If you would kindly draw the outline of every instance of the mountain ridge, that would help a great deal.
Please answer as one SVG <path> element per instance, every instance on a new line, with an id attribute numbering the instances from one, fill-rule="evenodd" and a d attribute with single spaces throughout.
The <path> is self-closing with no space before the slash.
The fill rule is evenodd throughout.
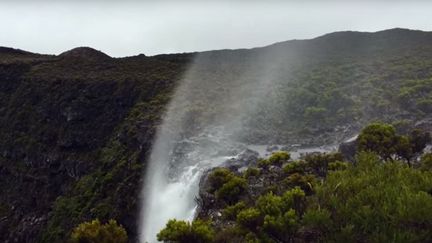
<path id="1" fill-rule="evenodd" d="M 311 38 L 299 39 L 293 39 L 282 41 L 278 41 L 271 44 L 256 47 L 246 48 L 228 48 L 208 50 L 195 52 L 196 51 L 189 52 L 167 53 L 160 53 L 148 57 L 164 56 L 169 55 L 188 55 L 200 53 L 217 52 L 231 51 L 252 50 L 266 48 L 277 45 L 280 45 L 298 42 L 301 41 L 318 41 L 326 39 L 339 38 L 346 36 L 367 37 L 371 35 L 389 35 L 413 34 L 422 35 L 428 35 L 432 34 L 432 31 L 427 31 L 396 27 L 388 29 L 376 31 L 351 31 L 347 30 L 341 31 L 337 31 Z M 20 49 L 15 49 L 11 47 L 0 46 L 0 55 L 5 53 L 14 54 L 48 55 L 53 56 L 77 55 L 81 56 L 90 55 L 96 55 L 105 56 L 113 58 L 107 54 L 92 47 L 83 46 L 81 47 L 76 47 L 65 51 L 57 55 L 36 53 Z M 138 54 L 130 56 L 114 57 L 117 59 L 137 57 L 145 54 Z"/>

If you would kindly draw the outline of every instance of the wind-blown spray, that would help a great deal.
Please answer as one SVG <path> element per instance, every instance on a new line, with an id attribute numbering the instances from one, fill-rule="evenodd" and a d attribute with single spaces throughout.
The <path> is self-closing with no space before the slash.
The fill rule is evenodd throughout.
<path id="1" fill-rule="evenodd" d="M 202 172 L 223 162 L 242 151 L 245 145 L 240 144 L 237 140 L 238 135 L 247 131 L 243 125 L 243 121 L 253 114 L 255 106 L 271 94 L 275 84 L 275 77 L 274 73 L 280 65 L 282 58 L 275 53 L 269 52 L 259 56 L 256 51 L 251 52 L 255 57 L 245 57 L 230 51 L 218 51 L 199 54 L 179 85 L 169 105 L 161 125 L 158 129 L 157 133 L 148 162 L 142 194 L 143 202 L 140 225 L 141 229 L 140 242 L 156 242 L 156 235 L 165 225 L 168 220 L 174 218 L 184 220 L 193 220 L 196 205 L 195 201 L 198 191 L 198 183 Z"/>

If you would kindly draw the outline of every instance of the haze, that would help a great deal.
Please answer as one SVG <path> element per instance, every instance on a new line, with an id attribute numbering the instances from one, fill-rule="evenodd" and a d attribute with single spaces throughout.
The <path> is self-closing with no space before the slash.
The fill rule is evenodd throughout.
<path id="1" fill-rule="evenodd" d="M 307 39 L 331 32 L 345 30 L 374 31 L 397 27 L 425 30 L 432 30 L 432 20 L 430 14 L 432 3 L 425 1 L 368 1 L 364 2 L 332 1 L 252 1 L 120 1 L 8 1 L 0 1 L 0 45 L 17 48 L 39 53 L 56 54 L 78 46 L 89 46 L 116 57 L 135 55 L 142 53 L 149 55 L 221 49 L 247 48 L 261 46 L 292 39 Z"/>

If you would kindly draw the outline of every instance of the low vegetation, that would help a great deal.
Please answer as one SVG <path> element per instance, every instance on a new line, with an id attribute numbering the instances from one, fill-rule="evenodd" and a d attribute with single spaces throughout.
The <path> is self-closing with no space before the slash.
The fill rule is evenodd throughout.
<path id="1" fill-rule="evenodd" d="M 72 232 L 70 242 L 73 243 L 124 243 L 128 242 L 127 234 L 125 229 L 114 220 L 109 220 L 106 224 L 102 224 L 98 219 L 92 221 L 79 224 Z"/>
<path id="2" fill-rule="evenodd" d="M 167 242 L 203 242 L 202 233 L 193 233 L 191 229 L 195 222 L 200 225 L 205 219 L 205 230 L 206 242 L 369 242 L 426 242 L 432 238 L 432 157 L 430 153 L 421 155 L 429 135 L 418 130 L 407 135 L 408 143 L 398 144 L 402 135 L 398 135 L 393 126 L 383 123 L 373 123 L 363 129 L 358 140 L 358 151 L 354 163 L 344 161 L 343 157 L 340 153 L 320 154 L 310 154 L 297 161 L 291 161 L 288 153 L 278 152 L 268 158 L 260 160 L 260 168 L 250 168 L 243 172 L 245 180 L 254 190 L 245 187 L 241 194 L 236 188 L 237 199 L 221 205 L 221 217 L 215 216 L 197 219 L 191 223 L 173 220 L 169 222 L 159 235 L 164 235 L 170 231 L 170 238 L 158 238 Z M 218 168 L 208 177 L 214 187 L 208 192 L 215 193 L 227 183 L 241 176 L 225 168 Z M 409 159 L 400 155 L 405 146 L 409 147 L 413 153 Z M 185 231 L 195 235 L 187 238 L 175 237 L 177 230 L 180 236 Z M 259 188 L 256 183 L 256 178 L 261 178 L 262 182 L 268 188 Z M 280 174 L 277 169 L 268 170 L 270 165 L 280 168 Z M 214 204 L 210 210 L 218 210 L 218 204 Z M 226 200 L 217 196 L 215 200 Z M 271 184 L 265 184 L 267 179 Z"/>

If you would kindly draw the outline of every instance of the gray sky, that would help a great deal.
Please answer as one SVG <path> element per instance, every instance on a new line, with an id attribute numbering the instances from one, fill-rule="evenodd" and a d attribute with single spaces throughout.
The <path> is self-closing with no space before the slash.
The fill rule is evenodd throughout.
<path id="1" fill-rule="evenodd" d="M 231 48 L 246 48 L 262 46 L 285 40 L 311 38 L 330 32 L 345 30 L 374 31 L 397 27 L 426 30 L 432 30 L 432 1 L 320 1 L 316 0 L 259 1 L 238 0 L 234 1 L 144 1 L 111 1 L 91 0 L 53 1 L 0 0 L 0 46 L 7 46 L 40 53 L 57 54 L 77 46 L 89 46 L 116 57 L 135 55 L 142 53 L 149 55 L 164 53 L 185 52 Z"/>

